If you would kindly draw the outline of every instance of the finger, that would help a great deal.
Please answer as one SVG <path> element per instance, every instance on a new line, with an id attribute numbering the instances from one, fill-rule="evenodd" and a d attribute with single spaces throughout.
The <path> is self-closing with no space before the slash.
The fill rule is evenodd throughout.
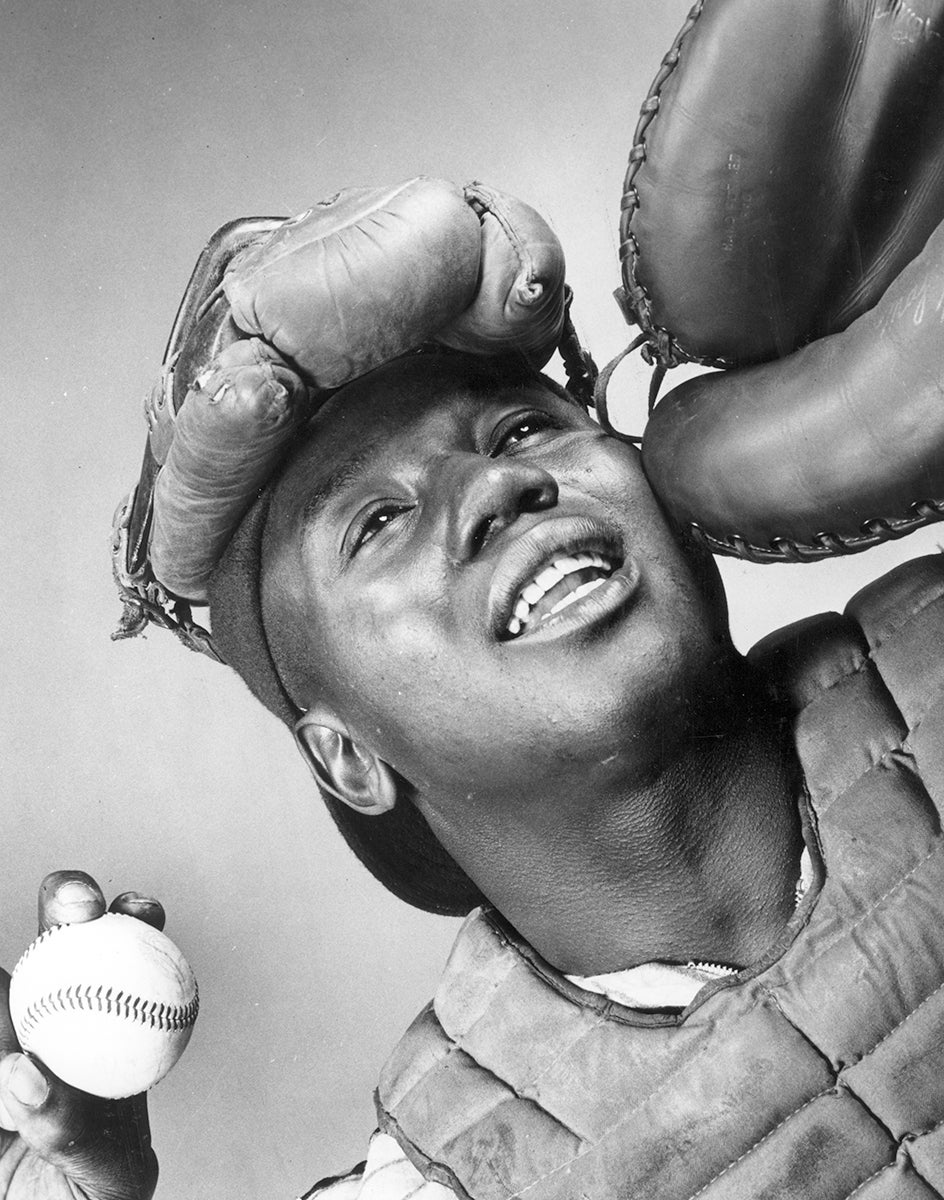
<path id="1" fill-rule="evenodd" d="M 40 887 L 39 898 L 39 928 L 41 933 L 56 925 L 86 922 L 100 917 L 106 909 L 104 897 L 97 883 L 86 873 L 75 870 L 56 871 L 46 876 Z"/>
<path id="2" fill-rule="evenodd" d="M 92 1195 L 106 1195 L 133 1200 L 151 1195 L 156 1179 L 156 1161 L 151 1150 L 145 1098 L 137 1097 L 124 1101 L 103 1101 L 65 1085 L 36 1060 L 18 1052 L 0 1060 L 0 1104 L 24 1142 L 40 1156 L 58 1168 Z"/>
<path id="3" fill-rule="evenodd" d="M 132 916 L 150 925 L 160 931 L 165 927 L 166 915 L 163 906 L 159 901 L 152 897 L 145 896 L 135 891 L 130 891 L 121 894 L 114 899 L 109 907 L 110 912 Z"/>
<path id="4" fill-rule="evenodd" d="M 10 975 L 0 968 L 0 1057 L 8 1053 L 19 1049 L 18 1041 L 13 1030 L 13 1025 L 9 1015 L 8 1000 L 10 980 Z"/>
<path id="5" fill-rule="evenodd" d="M 29 1118 L 32 1112 L 41 1108 L 49 1096 L 49 1082 L 35 1063 L 20 1052 L 6 1054 L 0 1062 L 0 1110 L 4 1116 L 3 1124 L 6 1129 L 16 1129 Z"/>
<path id="6" fill-rule="evenodd" d="M 8 1001 L 10 977 L 6 971 L 0 970 L 0 1061 L 8 1054 L 19 1051 L 19 1046 L 9 1014 Z M 0 1099 L 0 1129 L 9 1130 L 15 1129 L 15 1123 Z"/>

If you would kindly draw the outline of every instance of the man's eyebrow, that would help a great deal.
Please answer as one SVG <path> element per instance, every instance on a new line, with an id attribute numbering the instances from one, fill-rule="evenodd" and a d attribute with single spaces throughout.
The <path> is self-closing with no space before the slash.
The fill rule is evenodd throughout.
<path id="1" fill-rule="evenodd" d="M 358 480 L 373 462 L 376 455 L 376 447 L 367 444 L 347 458 L 335 468 L 310 492 L 303 508 L 302 516 L 303 526 L 308 527 L 319 519 L 328 503 L 342 490 Z"/>

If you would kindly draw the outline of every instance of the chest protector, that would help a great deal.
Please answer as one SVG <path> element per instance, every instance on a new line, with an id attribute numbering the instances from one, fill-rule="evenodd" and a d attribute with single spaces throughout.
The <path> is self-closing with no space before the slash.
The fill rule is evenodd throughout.
<path id="1" fill-rule="evenodd" d="M 377 1098 L 380 1120 L 424 1174 L 475 1200 L 530 1197 L 534 1200 L 693 1199 L 911 1200 L 944 1195 L 944 854 L 941 835 L 944 772 L 944 563 L 944 555 L 915 560 L 858 594 L 843 615 L 828 614 L 794 625 L 762 643 L 752 655 L 795 711 L 795 738 L 810 795 L 801 817 L 818 878 L 784 936 L 764 961 L 705 988 L 681 1014 L 640 1013 L 573 986 L 531 950 L 493 912 L 474 913 L 461 932 L 434 1001 L 416 1019 L 383 1071 Z"/>

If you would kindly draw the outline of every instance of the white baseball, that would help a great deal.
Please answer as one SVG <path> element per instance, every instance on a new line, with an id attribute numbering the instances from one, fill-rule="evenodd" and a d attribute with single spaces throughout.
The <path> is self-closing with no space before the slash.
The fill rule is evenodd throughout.
<path id="1" fill-rule="evenodd" d="M 119 1098 L 142 1092 L 154 1085 L 173 1067 L 189 1041 L 198 1009 L 198 993 L 193 971 L 179 950 L 167 936 L 136 918 L 120 914 L 107 914 L 89 922 L 57 926 L 40 935 L 20 958 L 11 977 L 9 1003 L 14 1028 L 22 1048 L 36 1055 L 59 1077 L 75 1087 L 105 1098 Z"/>

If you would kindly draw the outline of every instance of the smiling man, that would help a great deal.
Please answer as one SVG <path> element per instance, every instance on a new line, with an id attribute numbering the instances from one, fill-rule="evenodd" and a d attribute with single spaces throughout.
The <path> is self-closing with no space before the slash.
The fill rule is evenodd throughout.
<path id="1" fill-rule="evenodd" d="M 803 871 L 799 769 L 779 711 L 730 643 L 715 568 L 669 526 L 643 475 L 636 450 L 606 434 L 566 392 L 516 361 L 437 352 L 401 358 L 342 389 L 313 419 L 291 460 L 242 524 L 210 585 L 215 643 L 263 700 L 287 722 L 342 827 L 369 866 L 395 891 L 442 911 L 464 911 L 483 896 L 545 962 L 595 1003 L 600 992 L 647 1012 L 683 1008 L 705 983 L 756 962 L 786 934 Z M 420 1186 L 442 1192 L 435 1169 L 428 1185 L 385 1134 L 374 1141 L 366 1179 L 332 1185 L 362 1195 L 407 1195 Z M 551 1029 L 525 1007 L 521 1013 L 538 1054 Z M 500 1173 L 512 1164 L 493 1146 L 483 1157 Z"/>
<path id="2" fill-rule="evenodd" d="M 874 1195 L 924 1195 L 944 1181 L 928 1115 L 942 1106 L 926 1065 L 939 1063 L 944 946 L 937 931 L 943 894 L 938 815 L 941 666 L 925 649 L 944 628 L 942 562 L 923 559 L 858 597 L 848 617 L 827 616 L 778 636 L 748 663 L 732 649 L 714 567 L 667 522 L 631 447 L 605 434 L 564 392 L 519 364 L 441 354 L 404 357 L 346 387 L 318 414 L 287 468 L 237 534 L 211 586 L 220 648 L 265 701 L 294 726 L 296 740 L 355 848 L 389 887 L 441 911 L 465 911 L 478 894 L 487 906 L 464 927 L 433 1006 L 421 1015 L 387 1066 L 377 1095 L 380 1125 L 364 1172 L 316 1188 L 312 1194 L 369 1197 L 651 1194 L 685 1199 L 702 1189 L 726 1196 L 841 1196 L 874 1177 Z M 390 837 L 366 851 L 362 827 L 386 822 Z M 273 668 L 260 673 L 260 639 Z"/>
<path id="3" fill-rule="evenodd" d="M 540 319 L 541 354 L 500 287 L 499 321 L 476 314 L 476 352 L 460 320 L 388 352 L 405 311 L 418 312 L 467 213 L 454 205 L 441 246 L 428 257 L 426 201 L 418 221 L 432 282 L 411 269 L 391 291 L 387 267 L 370 269 L 344 304 L 312 269 L 282 275 L 292 238 L 308 253 L 307 213 L 230 257 L 237 267 L 198 269 L 149 418 L 152 436 L 140 487 L 118 522 L 117 578 L 137 614 L 171 623 L 193 645 L 204 638 L 165 579 L 210 605 L 213 650 L 291 730 L 341 831 L 363 863 L 399 897 L 437 913 L 469 914 L 437 992 L 390 1057 L 377 1091 L 378 1126 L 365 1167 L 311 1190 L 332 1200 L 491 1200 L 629 1196 L 885 1200 L 939 1195 L 944 1189 L 944 871 L 940 811 L 944 796 L 944 556 L 917 560 L 859 594 L 843 616 L 828 613 L 773 636 L 745 659 L 733 649 L 713 562 L 670 521 L 645 478 L 636 449 L 605 432 L 567 392 L 537 372 L 559 338 L 564 313 L 536 283 L 526 240 L 511 236 L 515 299 Z M 134 1200 L 150 1195 L 154 1170 L 140 1104 L 97 1109 L 19 1053 L 8 1031 L 0 1069 L 1 1159 L 8 1199 L 40 1196 L 17 1165 L 44 1163 L 61 1193 Z M 346 379 L 326 382 L 303 354 L 332 340 L 295 285 L 314 276 L 337 323 Z M 293 320 L 307 336 L 289 349 L 232 330 L 235 312 L 247 324 L 262 314 L 279 337 Z M 365 343 L 380 361 L 357 360 L 352 331 L 380 314 Z M 470 257 L 472 285 L 482 279 L 477 248 Z M 346 284 L 361 262 L 330 274 Z M 334 222 L 333 199 L 316 218 Z M 377 240 L 372 198 L 368 246 Z"/>
<path id="4" fill-rule="evenodd" d="M 646 483 L 635 450 L 608 436 L 566 394 L 516 365 L 454 355 L 423 355 L 398 361 L 345 388 L 312 422 L 311 431 L 272 493 L 261 535 L 261 621 L 279 678 L 297 711 L 294 735 L 321 785 L 363 818 L 410 804 L 471 881 L 556 967 L 598 974 L 654 957 L 748 962 L 778 933 L 791 909 L 800 853 L 793 773 L 779 733 L 727 636 L 711 566 L 674 536 Z M 242 595 L 224 561 L 211 595 L 222 653 L 240 670 L 246 623 L 228 608 L 226 592 Z M 763 870 L 745 864 L 741 854 L 747 810 Z"/>

